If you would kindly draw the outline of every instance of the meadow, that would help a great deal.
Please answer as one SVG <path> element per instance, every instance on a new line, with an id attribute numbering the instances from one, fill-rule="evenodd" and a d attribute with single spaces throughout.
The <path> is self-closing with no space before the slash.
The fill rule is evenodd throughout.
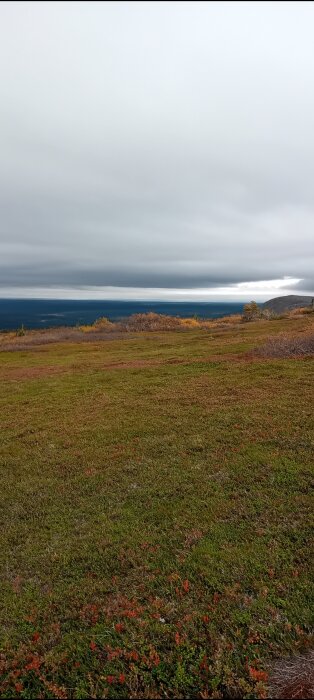
<path id="1" fill-rule="evenodd" d="M 313 462 L 313 360 L 309 357 L 270 356 L 258 352 L 270 336 L 303 336 L 313 329 L 313 315 L 284 319 L 217 325 L 151 332 L 133 330 L 99 338 L 81 331 L 82 338 L 31 334 L 18 338 L 0 335 L 0 427 L 1 609 L 0 697 L 34 698 L 268 698 L 273 663 L 312 648 L 311 485 Z"/>

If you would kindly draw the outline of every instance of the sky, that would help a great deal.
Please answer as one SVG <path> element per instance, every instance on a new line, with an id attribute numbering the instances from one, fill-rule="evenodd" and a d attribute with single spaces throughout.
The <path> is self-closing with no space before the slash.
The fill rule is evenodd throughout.
<path id="1" fill-rule="evenodd" d="M 192 300 L 263 300 L 284 294 L 314 294 L 314 3 L 308 2 L 1 2 L 0 16 L 0 297 L 23 297 Z"/>

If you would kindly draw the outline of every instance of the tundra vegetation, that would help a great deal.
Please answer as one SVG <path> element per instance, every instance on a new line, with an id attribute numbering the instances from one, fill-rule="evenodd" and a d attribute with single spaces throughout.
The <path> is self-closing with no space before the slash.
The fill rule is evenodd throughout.
<path id="1" fill-rule="evenodd" d="M 271 686 L 272 669 L 291 669 L 289 658 L 305 657 L 311 645 L 311 579 L 310 525 L 313 452 L 313 355 L 314 315 L 300 310 L 282 318 L 243 320 L 240 316 L 212 321 L 138 317 L 116 324 L 101 319 L 92 327 L 0 334 L 1 424 L 1 506 L 1 619 L 0 697 L 49 698 L 264 698 L 283 683 Z"/>

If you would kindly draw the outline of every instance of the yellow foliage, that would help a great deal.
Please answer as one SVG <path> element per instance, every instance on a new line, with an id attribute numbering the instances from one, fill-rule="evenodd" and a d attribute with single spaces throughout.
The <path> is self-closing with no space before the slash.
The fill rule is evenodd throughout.
<path id="1" fill-rule="evenodd" d="M 116 325 L 112 322 L 106 317 L 100 317 L 94 322 L 93 326 L 94 330 L 95 328 L 99 329 L 100 328 L 105 329 L 103 328 L 109 329 Z"/>
<path id="2" fill-rule="evenodd" d="M 88 333 L 94 330 L 93 326 L 89 325 L 81 325 L 83 326 L 79 326 L 79 330 L 85 333 Z"/>

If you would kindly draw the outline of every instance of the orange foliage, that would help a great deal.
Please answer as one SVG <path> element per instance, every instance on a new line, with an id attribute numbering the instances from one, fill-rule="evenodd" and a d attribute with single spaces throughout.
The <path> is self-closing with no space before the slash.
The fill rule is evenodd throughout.
<path id="1" fill-rule="evenodd" d="M 260 671 L 252 667 L 249 667 L 249 672 L 251 679 L 252 679 L 258 682 L 266 682 L 268 679 L 268 673 L 264 671 Z"/>

